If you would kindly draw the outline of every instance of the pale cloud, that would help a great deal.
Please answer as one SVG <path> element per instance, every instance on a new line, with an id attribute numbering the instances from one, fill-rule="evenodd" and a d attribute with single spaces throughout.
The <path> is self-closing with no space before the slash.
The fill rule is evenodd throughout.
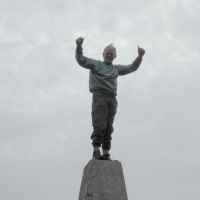
<path id="1" fill-rule="evenodd" d="M 112 150 L 113 157 L 122 161 L 127 185 L 129 198 L 140 199 L 188 199 L 192 196 L 193 200 L 199 199 L 200 195 L 198 191 L 199 163 L 198 159 L 200 150 L 198 145 L 199 117 L 199 100 L 198 87 L 200 83 L 198 76 L 199 72 L 198 62 L 199 58 L 199 38 L 200 29 L 198 25 L 200 4 L 197 0 L 173 1 L 146 1 L 107 1 L 103 0 L 70 1 L 22 0 L 18 1 L 10 0 L 0 0 L 0 12 L 0 114 L 0 157 L 3 162 L 1 174 L 3 178 L 0 183 L 4 193 L 0 193 L 0 198 L 5 200 L 18 199 L 59 199 L 70 199 L 77 198 L 79 189 L 82 170 L 87 161 L 91 158 L 91 142 L 89 138 L 92 131 L 91 120 L 91 95 L 88 90 L 88 71 L 77 65 L 74 57 L 75 39 L 79 36 L 85 37 L 84 46 L 84 54 L 91 58 L 102 59 L 102 52 L 105 46 L 113 42 L 117 49 L 118 56 L 115 63 L 128 64 L 137 56 L 137 45 L 144 47 L 147 51 L 141 66 L 137 72 L 118 79 L 118 112 L 116 116 Z M 61 181 L 63 185 L 56 184 Z"/>

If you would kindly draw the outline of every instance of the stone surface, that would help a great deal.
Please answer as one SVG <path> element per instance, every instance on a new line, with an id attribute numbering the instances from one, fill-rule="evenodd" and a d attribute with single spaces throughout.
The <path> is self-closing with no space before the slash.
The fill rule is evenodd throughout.
<path id="1" fill-rule="evenodd" d="M 123 172 L 121 163 L 118 161 L 111 161 L 95 160 L 91 160 L 85 167 L 83 173 L 82 181 L 79 196 L 79 200 L 128 200 L 127 195 Z"/>

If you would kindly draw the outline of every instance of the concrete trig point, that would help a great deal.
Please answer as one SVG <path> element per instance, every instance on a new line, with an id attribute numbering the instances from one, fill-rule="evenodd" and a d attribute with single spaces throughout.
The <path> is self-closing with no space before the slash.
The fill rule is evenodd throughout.
<path id="1" fill-rule="evenodd" d="M 116 160 L 115 161 L 97 160 L 91 160 L 85 167 L 83 173 L 82 181 L 78 200 L 128 200 L 127 195 L 122 166 L 120 162 Z"/>

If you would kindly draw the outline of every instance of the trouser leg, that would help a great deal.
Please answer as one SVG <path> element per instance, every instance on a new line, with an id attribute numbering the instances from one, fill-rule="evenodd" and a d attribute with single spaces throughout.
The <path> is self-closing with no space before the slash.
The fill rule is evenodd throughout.
<path id="1" fill-rule="evenodd" d="M 93 146 L 101 146 L 101 145 L 103 142 L 103 135 L 106 129 L 108 116 L 108 106 L 107 102 L 105 98 L 101 97 L 101 95 L 97 95 L 93 94 L 92 111 L 92 118 L 93 132 L 91 138 L 93 140 L 92 143 Z"/>
<path id="2" fill-rule="evenodd" d="M 111 98 L 109 102 L 108 111 L 109 109 L 108 113 L 108 117 L 107 119 L 106 130 L 104 131 L 103 140 L 102 149 L 105 150 L 110 150 L 111 146 L 111 142 L 112 138 L 111 134 L 112 134 L 114 130 L 113 125 L 114 119 L 117 109 L 117 102 L 116 98 Z"/>

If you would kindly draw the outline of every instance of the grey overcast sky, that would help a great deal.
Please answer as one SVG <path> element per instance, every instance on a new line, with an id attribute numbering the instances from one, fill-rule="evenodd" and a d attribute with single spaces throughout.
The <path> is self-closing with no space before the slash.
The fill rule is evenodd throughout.
<path id="1" fill-rule="evenodd" d="M 78 198 L 83 168 L 91 158 L 92 150 L 91 142 L 89 138 L 92 131 L 91 120 L 91 95 L 88 90 L 88 71 L 78 66 L 74 58 L 75 44 L 75 39 L 80 36 L 84 37 L 84 54 L 89 57 L 102 60 L 102 51 L 105 46 L 113 42 L 116 47 L 118 56 L 115 61 L 116 64 L 130 64 L 137 55 L 137 45 L 145 48 L 146 54 L 139 69 L 134 73 L 118 78 L 118 111 L 114 125 L 113 139 L 111 152 L 112 158 L 118 160 L 122 163 L 129 200 L 200 200 L 200 161 L 199 108 L 200 96 L 199 89 L 200 81 L 199 77 L 200 71 L 199 61 L 200 55 L 200 28 L 199 24 L 200 14 L 200 0 L 194 0 L 112 0 L 108 1 L 104 0 L 0 0 L 0 200 L 73 200 Z"/>

